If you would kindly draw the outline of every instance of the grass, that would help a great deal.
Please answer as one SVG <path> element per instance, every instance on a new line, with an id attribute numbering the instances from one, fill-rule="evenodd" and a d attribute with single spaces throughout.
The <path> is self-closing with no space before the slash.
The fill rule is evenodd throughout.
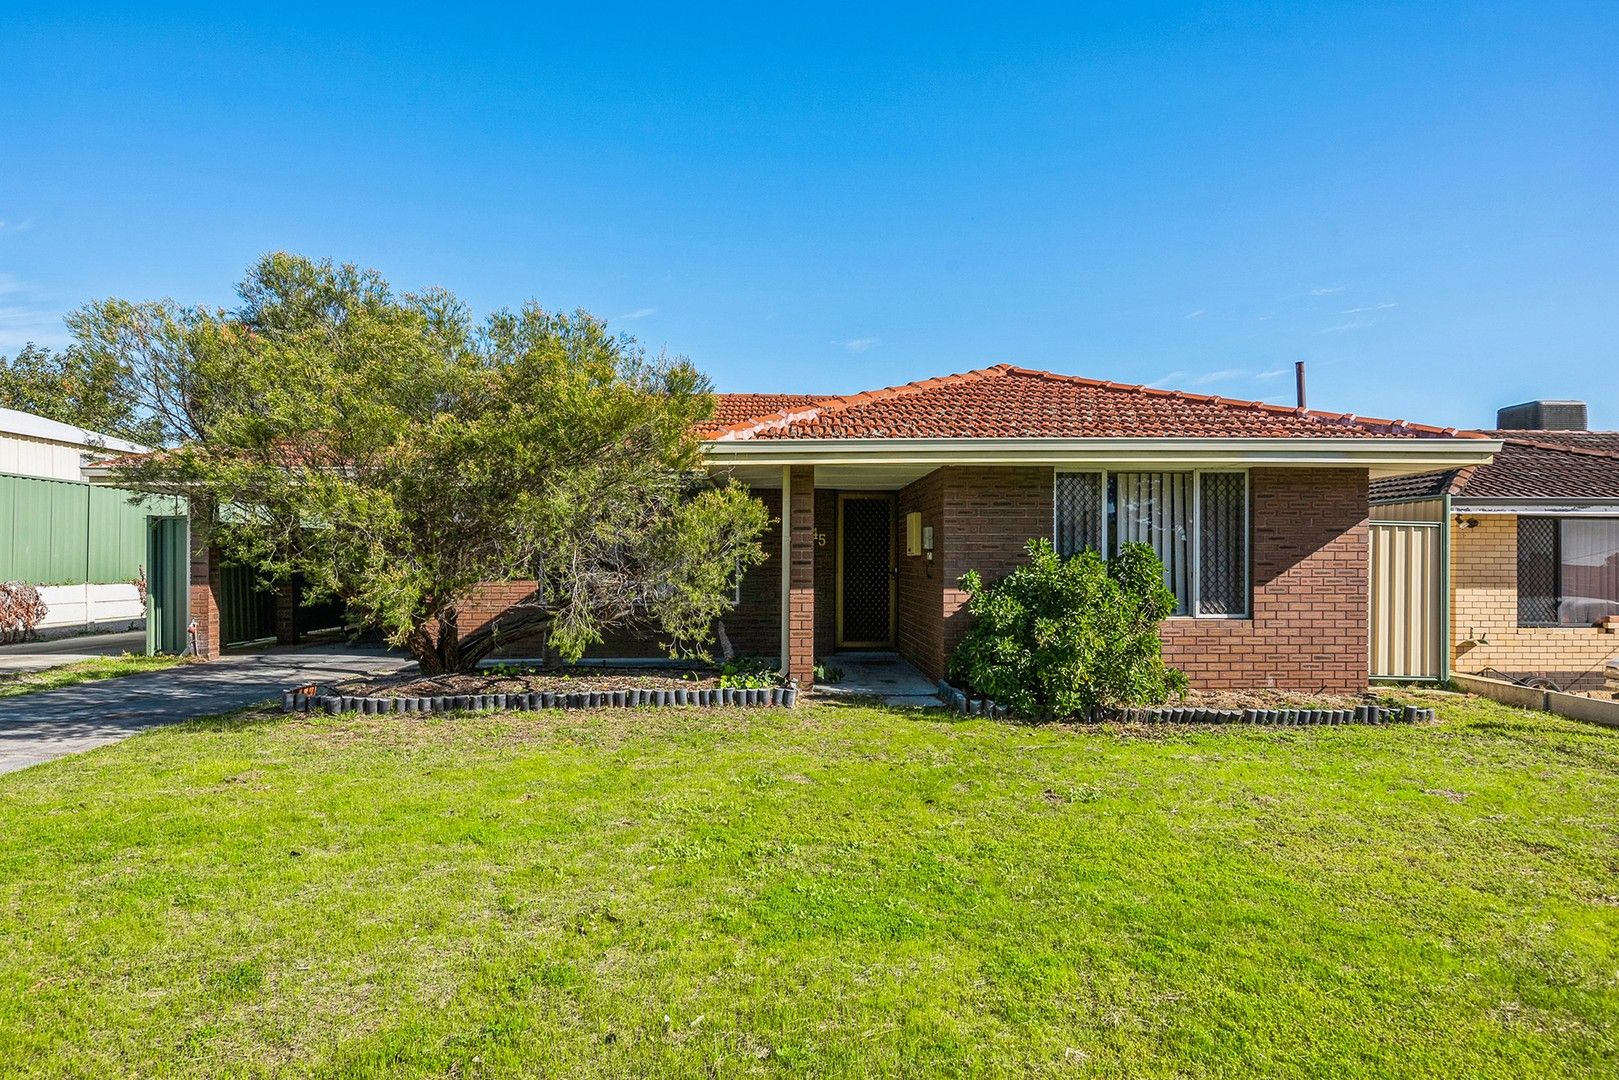
<path id="1" fill-rule="evenodd" d="M 1180 731 L 1034 727 L 850 705 L 775 711 L 286 718 L 263 712 L 170 728 L 0 779 L 0 1055 L 13 1073 L 57 1075 L 789 1075 L 1486 1076 L 1611 1075 L 1619 1045 L 1619 735 L 1471 699 L 1433 725 Z"/>
<path id="2" fill-rule="evenodd" d="M 117 656 L 95 657 L 38 671 L 0 675 L 0 699 L 25 694 L 168 668 L 183 662 L 182 658 L 171 655 L 148 656 L 125 653 Z"/>

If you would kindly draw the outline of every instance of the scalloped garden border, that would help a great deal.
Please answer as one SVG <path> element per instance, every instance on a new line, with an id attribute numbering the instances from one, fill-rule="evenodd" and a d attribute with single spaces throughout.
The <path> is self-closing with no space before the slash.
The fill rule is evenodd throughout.
<path id="1" fill-rule="evenodd" d="M 501 694 L 380 697 L 309 693 L 305 687 L 282 692 L 282 712 L 358 713 L 368 715 L 403 713 L 441 713 L 482 710 L 523 710 L 631 708 L 656 707 L 796 707 L 798 692 L 796 687 L 759 689 L 679 689 L 548 692 Z"/>

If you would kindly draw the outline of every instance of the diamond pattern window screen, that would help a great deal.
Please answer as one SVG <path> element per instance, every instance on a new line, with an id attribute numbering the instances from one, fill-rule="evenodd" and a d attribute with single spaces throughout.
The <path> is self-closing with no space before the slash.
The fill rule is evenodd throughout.
<path id="1" fill-rule="evenodd" d="M 1519 517 L 1518 522 L 1518 623 L 1525 626 L 1591 626 L 1619 611 L 1619 520 L 1602 518 L 1567 518 Z"/>
<path id="2" fill-rule="evenodd" d="M 1240 473 L 1202 473 L 1200 477 L 1199 592 L 1199 615 L 1246 615 L 1248 607 L 1248 549 L 1245 477 Z"/>
<path id="3" fill-rule="evenodd" d="M 1558 521 L 1554 518 L 1519 517 L 1518 522 L 1518 623 L 1525 626 L 1558 624 Z"/>
<path id="4" fill-rule="evenodd" d="M 1071 555 L 1087 549 L 1100 550 L 1102 542 L 1103 492 L 1102 475 L 1098 473 L 1058 473 L 1056 477 L 1055 498 L 1055 548 L 1060 555 Z"/>

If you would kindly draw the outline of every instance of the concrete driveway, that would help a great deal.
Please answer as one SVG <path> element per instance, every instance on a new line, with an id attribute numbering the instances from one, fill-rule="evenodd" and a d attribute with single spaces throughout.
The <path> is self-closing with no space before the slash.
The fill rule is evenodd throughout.
<path id="1" fill-rule="evenodd" d="M 372 647 L 325 645 L 276 649 L 230 656 L 210 662 L 0 699 L 0 774 L 117 741 L 151 727 L 224 712 L 278 697 L 283 690 L 310 682 L 328 682 L 350 676 L 396 670 L 410 662 L 401 655 Z"/>
<path id="2" fill-rule="evenodd" d="M 100 656 L 115 656 L 125 653 L 142 653 L 145 648 L 145 631 L 135 631 L 78 635 L 28 643 L 0 646 L 0 674 L 12 674 L 42 670 Z"/>

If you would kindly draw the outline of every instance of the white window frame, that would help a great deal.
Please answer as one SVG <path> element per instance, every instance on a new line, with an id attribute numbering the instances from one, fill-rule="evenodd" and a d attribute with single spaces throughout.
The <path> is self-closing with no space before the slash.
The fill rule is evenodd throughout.
<path id="1" fill-rule="evenodd" d="M 1251 471 L 1246 469 L 1222 468 L 1200 469 L 1164 469 L 1145 465 L 1111 470 L 1080 467 L 1059 467 L 1054 470 L 1052 493 L 1052 537 L 1058 536 L 1056 476 L 1060 474 L 1086 474 L 1100 477 L 1101 492 L 1100 549 L 1105 557 L 1110 543 L 1110 515 L 1107 503 L 1109 479 L 1115 474 L 1141 472 L 1176 473 L 1192 476 L 1192 492 L 1191 595 L 1188 599 L 1188 613 L 1167 616 L 1171 619 L 1229 620 L 1247 621 L 1253 618 L 1252 573 L 1253 549 L 1252 522 Z M 1243 479 L 1243 533 L 1247 539 L 1243 569 L 1243 593 L 1247 601 L 1244 613 L 1201 614 L 1201 535 L 1202 531 L 1201 478 L 1204 473 L 1219 474 L 1240 474 Z"/>

